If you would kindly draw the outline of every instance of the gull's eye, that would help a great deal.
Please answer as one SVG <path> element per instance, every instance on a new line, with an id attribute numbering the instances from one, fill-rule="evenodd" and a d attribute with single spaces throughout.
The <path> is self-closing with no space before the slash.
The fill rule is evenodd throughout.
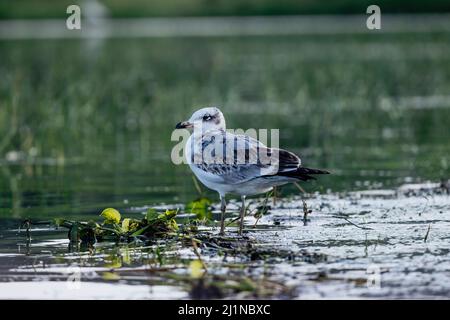
<path id="1" fill-rule="evenodd" d="M 204 117 L 203 115 L 203 121 L 208 121 L 212 119 L 213 118 L 209 115 L 205 115 Z"/>

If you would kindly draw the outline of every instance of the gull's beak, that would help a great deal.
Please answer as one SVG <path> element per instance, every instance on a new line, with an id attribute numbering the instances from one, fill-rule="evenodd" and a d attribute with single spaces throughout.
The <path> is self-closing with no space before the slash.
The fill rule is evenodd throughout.
<path id="1" fill-rule="evenodd" d="M 185 122 L 179 122 L 176 126 L 175 128 L 177 129 L 188 128 L 192 128 L 193 126 L 193 124 L 187 121 L 183 121 Z"/>

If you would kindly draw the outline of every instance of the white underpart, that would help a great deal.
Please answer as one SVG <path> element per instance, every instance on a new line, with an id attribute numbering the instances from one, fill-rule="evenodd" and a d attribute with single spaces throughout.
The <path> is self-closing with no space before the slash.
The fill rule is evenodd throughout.
<path id="1" fill-rule="evenodd" d="M 244 163 L 236 166 L 233 161 L 229 161 L 221 155 L 215 158 L 208 152 L 204 152 L 207 147 L 210 150 L 222 150 L 225 143 L 225 148 L 238 152 L 245 148 L 246 143 L 250 154 L 257 154 L 262 147 L 263 151 L 269 149 L 260 142 L 245 135 L 235 135 L 225 131 L 225 120 L 219 109 L 220 120 L 216 126 L 213 122 L 209 122 L 206 126 L 201 126 L 202 115 L 206 112 L 211 112 L 210 108 L 198 110 L 188 121 L 194 124 L 194 132 L 189 138 L 186 144 L 185 153 L 186 160 L 196 177 L 207 187 L 218 192 L 223 197 L 227 194 L 235 194 L 243 196 L 259 194 L 270 191 L 273 187 L 291 182 L 296 179 L 287 177 L 274 175 L 278 172 L 278 156 L 271 160 L 271 162 L 263 165 L 251 162 Z M 210 143 L 212 136 L 217 137 Z M 216 166 L 207 166 L 214 163 Z M 208 146 L 204 147 L 206 141 Z M 225 140 L 218 137 L 225 137 Z M 203 128 L 198 130 L 199 126 Z M 298 163 L 300 166 L 300 159 Z"/>

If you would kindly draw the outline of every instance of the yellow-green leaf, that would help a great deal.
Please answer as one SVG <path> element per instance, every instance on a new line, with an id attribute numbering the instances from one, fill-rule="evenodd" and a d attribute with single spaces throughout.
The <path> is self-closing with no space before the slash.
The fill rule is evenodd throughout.
<path id="1" fill-rule="evenodd" d="M 59 227 L 60 226 L 64 223 L 64 219 L 59 218 L 55 218 L 54 221 L 55 225 Z"/>
<path id="2" fill-rule="evenodd" d="M 131 219 L 127 218 L 126 218 L 122 220 L 122 228 L 123 232 L 128 232 L 130 229 L 130 225 Z"/>
<path id="3" fill-rule="evenodd" d="M 113 208 L 108 208 L 104 210 L 103 210 L 101 214 L 99 215 L 102 216 L 104 218 L 106 223 L 112 223 L 117 224 L 120 222 L 121 218 L 120 212 Z"/>
<path id="4" fill-rule="evenodd" d="M 120 257 L 119 256 L 111 255 L 107 257 L 106 256 L 105 261 L 106 263 L 103 265 L 107 268 L 114 269 L 120 268 L 122 266 L 122 262 Z"/>
<path id="5" fill-rule="evenodd" d="M 147 221 L 151 221 L 157 219 L 159 214 L 158 213 L 154 208 L 150 208 L 147 210 L 146 217 Z"/>
<path id="6" fill-rule="evenodd" d="M 130 250 L 126 247 L 120 250 L 122 258 L 123 263 L 128 265 L 131 264 L 131 259 Z"/>
<path id="7" fill-rule="evenodd" d="M 210 205 L 211 207 L 211 202 L 208 198 L 202 197 L 191 202 L 186 205 L 185 210 L 187 212 L 196 214 L 198 219 L 211 219 L 211 212 Z"/>
<path id="8" fill-rule="evenodd" d="M 103 272 L 102 275 L 103 280 L 120 280 L 120 275 L 116 274 L 118 273 L 112 272 Z"/>
<path id="9" fill-rule="evenodd" d="M 173 230 L 174 231 L 178 231 L 179 229 L 178 225 L 175 219 L 170 219 L 172 220 L 169 220 L 167 224 L 169 228 Z"/>
<path id="10" fill-rule="evenodd" d="M 191 261 L 189 266 L 191 278 L 198 278 L 202 277 L 203 273 L 203 265 L 201 261 L 199 260 L 195 260 Z"/>

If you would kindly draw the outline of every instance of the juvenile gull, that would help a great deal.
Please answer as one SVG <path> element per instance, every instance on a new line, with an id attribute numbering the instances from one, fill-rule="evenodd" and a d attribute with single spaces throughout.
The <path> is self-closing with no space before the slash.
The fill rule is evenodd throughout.
<path id="1" fill-rule="evenodd" d="M 293 153 L 286 150 L 275 148 L 270 148 L 258 141 L 246 135 L 237 135 L 226 131 L 225 119 L 221 111 L 215 107 L 207 107 L 197 111 L 186 121 L 176 124 L 176 129 L 189 128 L 194 129 L 186 144 L 185 155 L 187 162 L 197 178 L 207 187 L 218 192 L 221 200 L 221 221 L 220 234 L 224 235 L 224 220 L 226 208 L 225 194 L 235 194 L 241 196 L 242 203 L 240 214 L 239 235 L 242 234 L 245 211 L 245 196 L 258 194 L 270 191 L 273 187 L 282 185 L 300 180 L 304 181 L 315 179 L 312 175 L 317 174 L 328 174 L 328 171 L 302 167 L 300 158 Z"/>

